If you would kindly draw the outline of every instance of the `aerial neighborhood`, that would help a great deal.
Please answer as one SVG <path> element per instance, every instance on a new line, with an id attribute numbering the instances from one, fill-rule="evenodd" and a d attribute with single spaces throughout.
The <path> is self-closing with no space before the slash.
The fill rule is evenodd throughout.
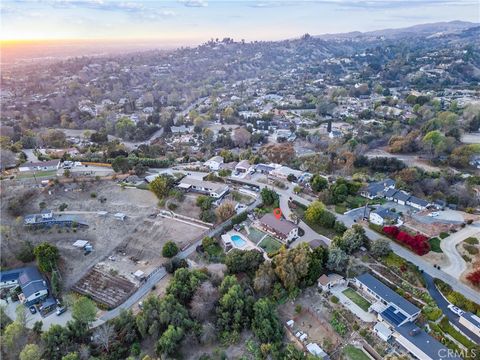
<path id="1" fill-rule="evenodd" d="M 308 35 L 281 41 L 237 41 L 231 38 L 212 39 L 194 47 L 17 62 L 2 68 L 1 121 L 1 241 L 0 302 L 2 359 L 43 360 L 264 359 L 401 360 L 480 359 L 480 171 L 480 28 L 478 24 L 459 21 L 410 29 L 318 36 Z M 132 13 L 140 14 L 135 4 L 106 3 L 101 8 L 128 6 Z M 181 5 L 208 9 L 204 1 L 179 1 Z"/>

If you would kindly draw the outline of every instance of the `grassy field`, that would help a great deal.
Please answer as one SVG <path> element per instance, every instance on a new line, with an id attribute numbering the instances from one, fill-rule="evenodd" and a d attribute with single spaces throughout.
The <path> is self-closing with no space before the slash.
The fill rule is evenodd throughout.
<path id="1" fill-rule="evenodd" d="M 370 360 L 370 358 L 360 349 L 352 345 L 347 345 L 343 350 L 343 354 L 350 360 Z"/>
<path id="2" fill-rule="evenodd" d="M 365 311 L 369 311 L 368 310 L 371 305 L 371 303 L 364 298 L 354 290 L 350 288 L 347 288 L 347 289 L 343 291 L 343 294 L 349 298 L 351 300 L 357 305 Z"/>
<path id="3" fill-rule="evenodd" d="M 52 177 L 56 177 L 56 170 L 52 170 L 48 171 L 36 171 L 35 173 L 31 172 L 23 173 L 19 173 L 19 175 L 17 175 L 17 179 L 25 179 L 32 178 L 37 177 L 35 178 Z"/>
<path id="4" fill-rule="evenodd" d="M 431 251 L 439 253 L 443 253 L 443 251 L 441 249 L 440 244 L 441 240 L 437 237 L 436 237 L 429 239 L 430 247 L 431 247 Z"/>
<path id="5" fill-rule="evenodd" d="M 267 254 L 278 250 L 281 246 L 281 243 L 272 237 L 270 236 L 268 236 L 264 238 L 258 246 L 259 246 L 267 252 Z"/>

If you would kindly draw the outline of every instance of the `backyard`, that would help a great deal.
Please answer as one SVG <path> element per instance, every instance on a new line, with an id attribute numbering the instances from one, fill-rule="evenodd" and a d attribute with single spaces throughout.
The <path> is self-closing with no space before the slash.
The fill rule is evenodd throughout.
<path id="1" fill-rule="evenodd" d="M 343 354 L 350 360 L 369 360 L 370 358 L 366 355 L 364 351 L 352 345 L 347 345 L 343 350 Z"/>
<path id="2" fill-rule="evenodd" d="M 350 288 L 348 288 L 343 291 L 343 294 L 349 298 L 351 300 L 357 305 L 365 311 L 368 312 L 368 310 L 371 305 L 371 303 L 364 298 L 354 290 Z"/>
<path id="3" fill-rule="evenodd" d="M 281 243 L 272 237 L 268 235 L 257 245 L 260 247 L 268 254 L 275 252 L 280 249 L 281 245 Z"/>

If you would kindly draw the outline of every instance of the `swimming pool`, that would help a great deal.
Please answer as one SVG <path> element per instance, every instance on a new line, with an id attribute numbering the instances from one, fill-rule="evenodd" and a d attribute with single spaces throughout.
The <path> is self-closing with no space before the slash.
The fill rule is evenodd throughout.
<path id="1" fill-rule="evenodd" d="M 242 247 L 246 245 L 246 242 L 243 238 L 238 235 L 231 235 L 231 240 L 237 248 L 238 247 Z"/>

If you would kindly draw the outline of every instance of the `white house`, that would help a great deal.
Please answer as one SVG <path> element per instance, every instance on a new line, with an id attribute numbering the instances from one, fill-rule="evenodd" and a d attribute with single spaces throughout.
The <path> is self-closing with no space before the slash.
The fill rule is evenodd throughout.
<path id="1" fill-rule="evenodd" d="M 215 171 L 219 170 L 224 161 L 223 157 L 219 156 L 215 156 L 211 158 L 204 163 L 204 166 L 208 167 L 210 170 Z"/>
<path id="2" fill-rule="evenodd" d="M 382 340 L 387 341 L 390 339 L 393 333 L 393 332 L 387 325 L 382 322 L 378 322 L 374 327 L 373 330 Z"/>
<path id="3" fill-rule="evenodd" d="M 340 275 L 335 273 L 332 273 L 328 275 L 323 274 L 318 280 L 318 287 L 322 289 L 322 291 L 328 291 L 334 286 L 339 284 L 343 284 L 346 282 L 344 278 Z"/>
<path id="4" fill-rule="evenodd" d="M 241 160 L 235 167 L 235 171 L 241 173 L 246 173 L 250 171 L 251 171 L 252 167 L 249 162 L 248 160 Z"/>
<path id="5" fill-rule="evenodd" d="M 271 175 L 278 178 L 286 180 L 290 174 L 291 175 L 292 175 L 296 177 L 296 178 L 300 178 L 302 176 L 303 172 L 298 170 L 292 169 L 286 166 L 281 166 L 271 171 L 270 174 Z"/>
<path id="6" fill-rule="evenodd" d="M 229 189 L 228 185 L 224 184 L 200 180 L 187 176 L 181 180 L 177 187 L 185 191 L 190 191 L 204 194 L 217 199 L 221 198 L 228 193 Z"/>
<path id="7" fill-rule="evenodd" d="M 410 197 L 405 204 L 413 207 L 419 210 L 425 210 L 430 204 L 429 202 L 423 199 L 419 198 L 415 196 L 410 196 Z"/>
<path id="8" fill-rule="evenodd" d="M 395 212 L 388 210 L 390 209 L 384 208 L 379 208 L 370 212 L 369 217 L 370 222 L 374 224 L 382 226 L 386 224 L 394 224 L 398 223 L 400 215 Z"/>

